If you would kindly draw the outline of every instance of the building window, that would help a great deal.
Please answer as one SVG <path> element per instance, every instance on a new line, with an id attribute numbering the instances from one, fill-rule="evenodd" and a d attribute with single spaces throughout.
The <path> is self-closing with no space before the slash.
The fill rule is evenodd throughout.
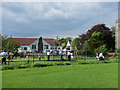
<path id="1" fill-rule="evenodd" d="M 32 45 L 32 49 L 36 49 L 36 45 Z"/>
<path id="2" fill-rule="evenodd" d="M 45 45 L 45 49 L 48 49 L 48 45 Z"/>
<path id="3" fill-rule="evenodd" d="M 21 46 L 21 50 L 24 50 L 23 46 L 22 48 Z"/>
<path id="4" fill-rule="evenodd" d="M 24 47 L 24 50 L 27 50 L 27 47 Z"/>
<path id="5" fill-rule="evenodd" d="M 57 48 L 60 49 L 60 48 L 61 47 Z"/>
<path id="6" fill-rule="evenodd" d="M 53 49 L 52 46 L 51 49 Z"/>

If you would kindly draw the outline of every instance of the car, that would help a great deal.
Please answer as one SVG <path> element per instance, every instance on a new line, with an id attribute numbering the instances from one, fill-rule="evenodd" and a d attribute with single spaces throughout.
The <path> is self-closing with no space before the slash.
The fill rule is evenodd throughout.
<path id="1" fill-rule="evenodd" d="M 108 53 L 108 56 L 114 56 L 116 54 L 114 53 Z"/>

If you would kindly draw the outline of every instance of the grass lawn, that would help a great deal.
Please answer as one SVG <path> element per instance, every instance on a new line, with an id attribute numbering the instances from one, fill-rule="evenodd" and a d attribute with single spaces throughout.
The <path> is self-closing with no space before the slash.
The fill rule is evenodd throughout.
<path id="1" fill-rule="evenodd" d="M 77 65 L 59 66 L 52 66 L 41 68 L 43 67 L 37 68 L 36 68 L 18 69 L 16 70 L 6 70 L 2 71 L 2 87 L 5 88 L 117 88 L 118 86 L 118 63 L 109 63 L 105 64 L 103 63 L 101 64 L 87 64 L 83 65 L 77 64 Z"/>

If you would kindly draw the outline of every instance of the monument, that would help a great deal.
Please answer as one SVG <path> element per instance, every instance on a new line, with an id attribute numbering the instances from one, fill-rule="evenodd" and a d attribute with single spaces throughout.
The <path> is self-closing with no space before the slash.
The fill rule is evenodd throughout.
<path id="1" fill-rule="evenodd" d="M 115 39 L 115 46 L 116 50 L 120 49 L 120 18 L 116 20 L 116 26 Z"/>

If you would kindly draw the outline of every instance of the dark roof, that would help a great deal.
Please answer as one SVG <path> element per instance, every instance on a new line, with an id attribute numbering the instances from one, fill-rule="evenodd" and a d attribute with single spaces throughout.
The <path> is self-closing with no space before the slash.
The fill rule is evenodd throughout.
<path id="1" fill-rule="evenodd" d="M 30 45 L 31 44 L 39 38 L 12 38 L 12 40 L 14 40 L 20 44 L 21 45 Z"/>
<path id="2" fill-rule="evenodd" d="M 53 39 L 43 38 L 44 40 L 52 46 L 56 45 L 55 44 L 55 39 Z"/>
<path id="3" fill-rule="evenodd" d="M 21 45 L 30 45 L 31 44 L 39 38 L 12 38 L 12 40 L 14 40 L 20 44 Z M 56 45 L 55 44 L 55 39 L 49 38 L 51 39 L 47 38 L 43 38 L 43 40 L 44 40 L 52 46 Z"/>

